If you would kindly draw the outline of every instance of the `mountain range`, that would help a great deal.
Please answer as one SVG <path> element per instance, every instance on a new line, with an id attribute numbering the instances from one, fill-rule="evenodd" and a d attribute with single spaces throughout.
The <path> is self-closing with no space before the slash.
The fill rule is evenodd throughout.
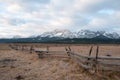
<path id="1" fill-rule="evenodd" d="M 56 29 L 56 30 L 48 32 L 45 32 L 40 35 L 30 37 L 24 38 L 23 38 L 19 36 L 18 35 L 13 37 L 14 38 L 8 39 L 0 39 L 0 42 L 42 42 L 46 43 L 44 42 L 50 43 L 48 42 L 57 43 L 120 43 L 120 35 L 118 33 L 114 32 L 98 31 L 82 30 L 76 32 L 72 32 L 68 30 L 64 29 L 66 30 L 60 30 Z"/>
<path id="2" fill-rule="evenodd" d="M 120 35 L 118 33 L 114 32 L 110 33 L 103 31 L 95 31 L 85 30 L 81 30 L 77 32 L 72 32 L 68 30 L 53 30 L 55 31 L 48 32 L 42 33 L 44 34 L 39 35 L 39 37 L 49 37 L 49 38 L 53 37 L 66 38 L 71 38 L 69 39 L 76 38 L 93 38 L 99 36 L 103 36 L 107 38 L 114 39 L 119 39 L 120 37 Z"/>

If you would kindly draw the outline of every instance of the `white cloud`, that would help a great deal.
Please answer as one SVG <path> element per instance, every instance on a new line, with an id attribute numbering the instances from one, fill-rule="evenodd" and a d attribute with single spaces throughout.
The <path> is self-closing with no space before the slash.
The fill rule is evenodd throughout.
<path id="1" fill-rule="evenodd" d="M 11 4 L 7 6 L 7 10 L 10 12 L 14 12 L 12 13 L 17 12 L 18 12 L 23 9 L 22 8 L 19 4 Z"/>
<path id="2" fill-rule="evenodd" d="M 3 36 L 11 36 L 18 35 L 27 36 L 40 34 L 46 31 L 48 31 L 56 29 L 64 29 L 76 30 L 83 29 L 102 30 L 114 31 L 118 32 L 120 29 L 120 8 L 119 6 L 120 0 L 0 0 L 0 9 L 1 10 L 0 17 L 0 35 Z"/>

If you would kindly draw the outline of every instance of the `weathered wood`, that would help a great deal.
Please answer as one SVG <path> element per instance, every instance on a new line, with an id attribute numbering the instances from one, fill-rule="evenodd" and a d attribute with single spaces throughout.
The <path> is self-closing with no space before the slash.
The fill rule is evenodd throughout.
<path id="1" fill-rule="evenodd" d="M 111 62 L 99 61 L 98 64 L 106 65 L 111 66 L 119 66 L 120 68 L 120 63 Z"/>
<path id="2" fill-rule="evenodd" d="M 70 53 L 68 49 L 66 47 L 65 49 L 67 54 L 70 58 Z"/>
<path id="3" fill-rule="evenodd" d="M 68 50 L 71 51 L 70 45 L 69 47 L 68 45 Z"/>
<path id="4" fill-rule="evenodd" d="M 49 53 L 49 46 L 47 46 L 47 53 Z"/>
<path id="5" fill-rule="evenodd" d="M 98 58 L 99 47 L 97 44 L 96 55 L 96 63 Z"/>
<path id="6" fill-rule="evenodd" d="M 85 65 L 81 62 L 79 61 L 81 60 L 77 60 L 75 57 L 71 56 L 71 58 L 75 61 L 82 67 L 86 69 L 90 69 L 91 67 L 92 66 Z"/>
<path id="7" fill-rule="evenodd" d="M 101 56 L 103 57 L 99 56 L 98 55 L 99 49 L 98 45 L 96 51 L 96 56 L 95 57 L 91 56 L 85 56 L 77 54 L 78 53 L 70 52 L 70 54 L 71 58 L 77 62 L 80 66 L 86 69 L 94 69 L 96 73 L 97 70 L 110 70 L 114 71 L 118 70 L 119 71 L 118 69 L 120 69 L 120 64 L 114 63 L 105 63 L 105 61 L 98 61 L 98 59 L 102 60 L 106 59 L 104 60 L 120 60 L 119 56 L 118 58 L 114 57 L 109 57 Z M 82 60 L 82 59 L 86 59 L 87 61 Z M 118 66 L 116 68 L 112 66 Z M 105 64 L 107 67 L 104 67 Z M 101 63 L 102 67 L 100 65 Z M 100 66 L 97 66 L 98 65 Z"/>
<path id="8" fill-rule="evenodd" d="M 91 56 L 92 51 L 93 47 L 92 45 L 89 52 L 89 56 Z"/>
<path id="9" fill-rule="evenodd" d="M 31 46 L 30 48 L 30 52 L 31 54 L 34 50 L 33 46 Z"/>
<path id="10" fill-rule="evenodd" d="M 34 52 L 38 53 L 39 58 L 48 57 L 57 57 L 68 58 L 67 54 L 65 57 L 65 53 L 67 52 L 63 51 L 58 51 L 60 52 L 56 51 L 49 51 L 49 53 L 46 51 L 42 51 L 38 50 Z"/>
<path id="11" fill-rule="evenodd" d="M 98 59 L 101 59 L 105 60 L 103 59 L 108 60 L 120 60 L 120 57 L 113 57 L 103 56 L 99 56 Z M 81 55 L 77 53 L 74 53 L 74 55 L 76 55 L 80 57 L 85 58 L 96 59 L 94 58 L 96 57 L 92 56 Z"/>
<path id="12" fill-rule="evenodd" d="M 40 58 L 44 58 L 44 53 L 38 53 L 38 57 Z"/>
<path id="13" fill-rule="evenodd" d="M 58 54 L 54 53 L 44 53 L 47 55 L 65 55 L 65 53 L 56 53 Z"/>
<path id="14" fill-rule="evenodd" d="M 65 55 L 66 51 L 49 51 L 49 52 L 50 53 L 54 53 L 59 54 L 62 53 L 60 54 L 64 53 Z M 40 53 L 38 52 L 42 52 L 47 53 L 48 51 L 35 50 L 35 52 Z"/>
<path id="15" fill-rule="evenodd" d="M 98 70 L 109 70 L 116 71 L 120 71 L 120 63 L 116 63 L 113 61 L 118 61 L 118 62 L 120 61 L 120 57 L 104 56 L 98 56 L 99 50 L 99 46 L 97 46 L 96 50 L 96 54 L 95 56 L 91 56 L 92 52 L 93 46 L 91 46 L 90 50 L 88 54 L 89 55 L 82 55 L 78 53 L 73 52 L 70 47 L 69 45 L 66 49 L 65 47 L 65 51 L 49 51 L 49 47 L 47 46 L 46 45 L 47 49 L 45 51 L 39 50 L 34 50 L 34 52 L 36 52 L 39 57 L 39 58 L 50 57 L 50 56 L 53 57 L 63 57 L 61 58 L 65 57 L 69 57 L 76 62 L 82 67 L 85 69 L 89 69 L 90 70 L 94 69 L 95 71 Z M 29 46 L 21 45 L 22 46 L 14 45 L 9 46 L 14 49 L 16 49 L 20 50 L 20 47 L 26 51 L 28 50 L 28 47 Z M 31 47 L 29 50 L 31 51 L 32 49 Z M 110 61 L 112 60 L 113 62 Z M 67 55 L 66 53 L 67 51 Z"/>

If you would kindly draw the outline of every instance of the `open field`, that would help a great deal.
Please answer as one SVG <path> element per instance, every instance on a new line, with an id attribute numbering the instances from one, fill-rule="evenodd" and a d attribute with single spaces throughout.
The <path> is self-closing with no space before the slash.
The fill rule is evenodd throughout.
<path id="1" fill-rule="evenodd" d="M 0 80 L 120 80 L 120 72 L 106 71 L 100 71 L 93 74 L 92 74 L 85 70 L 76 62 L 69 58 L 66 52 L 64 53 L 64 57 L 55 57 L 39 58 L 37 54 L 34 52 L 30 53 L 30 51 L 15 50 L 10 48 L 9 44 L 0 44 Z M 39 50 L 46 51 L 47 49 L 47 47 L 49 47 L 49 51 L 66 51 L 65 48 L 69 46 L 73 52 L 74 52 L 81 55 L 89 55 L 89 50 L 90 52 L 91 45 L 73 44 L 40 44 L 34 43 L 32 44 L 11 44 L 14 45 L 21 45 L 28 49 L 29 49 L 32 45 L 35 50 Z M 120 57 L 120 45 L 99 45 L 99 56 L 106 56 L 108 55 L 114 57 Z M 96 45 L 93 45 L 92 56 L 95 56 L 96 54 Z M 116 61 L 116 63 L 120 63 L 119 61 Z"/>

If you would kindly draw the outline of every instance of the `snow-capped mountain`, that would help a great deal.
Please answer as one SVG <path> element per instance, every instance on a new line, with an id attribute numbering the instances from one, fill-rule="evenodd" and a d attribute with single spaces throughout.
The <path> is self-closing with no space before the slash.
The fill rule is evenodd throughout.
<path id="1" fill-rule="evenodd" d="M 77 32 L 72 32 L 68 30 L 53 30 L 55 31 L 48 32 L 42 33 L 44 34 L 39 35 L 39 37 L 47 37 L 52 38 L 53 37 L 66 38 L 92 38 L 103 35 L 104 36 L 111 39 L 119 39 L 120 37 L 120 35 L 118 33 L 114 32 L 110 33 L 103 31 L 95 31 L 85 30 L 81 30 Z"/>
<path id="2" fill-rule="evenodd" d="M 60 30 L 56 29 L 56 30 L 50 32 L 46 32 L 39 36 L 44 37 L 55 37 L 68 38 L 75 38 L 76 37 L 74 33 L 68 30 Z"/>
<path id="3" fill-rule="evenodd" d="M 95 37 L 99 35 L 99 33 L 96 34 L 96 32 L 88 30 L 80 30 L 82 31 L 78 31 L 77 36 L 77 38 L 91 38 Z"/>
<path id="4" fill-rule="evenodd" d="M 120 38 L 120 35 L 119 34 L 115 32 L 111 33 L 107 33 L 107 32 L 103 34 L 109 38 L 116 39 Z"/>
<path id="5" fill-rule="evenodd" d="M 48 42 L 46 43 L 78 43 L 85 44 L 83 43 L 87 44 L 85 43 L 89 44 L 87 43 L 98 44 L 96 43 L 103 44 L 101 43 L 106 44 L 108 43 L 109 45 L 110 43 L 113 44 L 120 44 L 120 35 L 118 33 L 114 32 L 98 31 L 82 30 L 81 30 L 77 32 L 72 32 L 68 30 L 53 30 L 55 31 L 46 32 L 40 35 L 36 36 L 32 36 L 25 38 L 21 37 L 20 39 L 20 36 L 16 36 L 13 38 L 8 39 L 8 38 L 6 39 L 2 38 L 0 39 L 0 43 L 9 43 L 13 42 L 12 43 L 16 42 L 23 43 L 23 42 L 26 43 L 24 42 L 29 43 L 35 43 L 33 42 L 37 43 L 36 42 L 44 43 Z"/>

